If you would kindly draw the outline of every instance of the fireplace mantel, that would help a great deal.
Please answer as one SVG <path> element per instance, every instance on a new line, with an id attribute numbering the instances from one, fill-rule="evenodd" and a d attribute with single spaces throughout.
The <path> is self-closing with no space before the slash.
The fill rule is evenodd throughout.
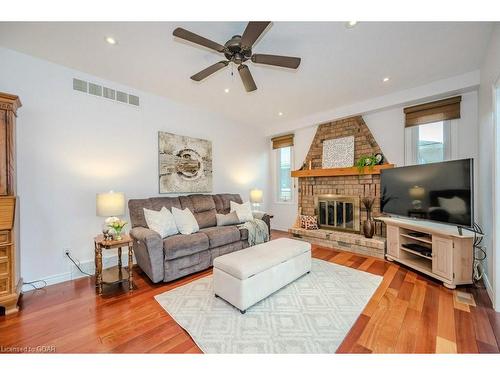
<path id="1" fill-rule="evenodd" d="M 384 169 L 394 168 L 394 164 L 384 164 L 378 165 L 372 168 L 366 167 L 361 171 L 356 167 L 339 168 L 317 169 L 309 169 L 292 171 L 290 176 L 299 178 L 310 177 L 325 177 L 338 176 L 361 175 L 367 175 L 380 174 L 380 171 Z"/>

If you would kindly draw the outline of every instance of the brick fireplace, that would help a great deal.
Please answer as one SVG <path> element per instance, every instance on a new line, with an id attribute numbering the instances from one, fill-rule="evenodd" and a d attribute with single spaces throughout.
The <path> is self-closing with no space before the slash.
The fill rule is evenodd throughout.
<path id="1" fill-rule="evenodd" d="M 366 210 L 360 204 L 362 198 L 367 196 L 375 198 L 372 210 L 373 216 L 380 216 L 380 175 L 369 173 L 359 174 L 355 172 L 342 175 L 333 175 L 323 176 L 305 171 L 302 177 L 298 178 L 298 194 L 299 212 L 305 215 L 317 216 L 321 230 L 306 230 L 299 228 L 290 228 L 290 233 L 307 241 L 321 245 L 379 257 L 383 257 L 385 245 L 385 226 L 381 223 L 376 224 L 375 238 L 367 239 L 360 233 L 361 224 L 367 217 Z M 354 157 L 355 161 L 364 155 L 370 155 L 382 152 L 376 141 L 361 116 L 357 116 L 320 125 L 312 142 L 304 163 L 307 169 L 310 164 L 313 171 L 322 169 L 322 163 L 323 141 L 331 139 L 354 136 Z"/>
<path id="2" fill-rule="evenodd" d="M 366 196 L 370 196 L 376 198 L 373 207 L 373 216 L 378 216 L 380 212 L 380 175 L 372 174 L 365 175 L 342 176 L 310 177 L 299 178 L 298 184 L 299 188 L 299 210 L 305 215 L 317 215 L 316 204 L 320 196 L 330 195 L 353 196 L 360 199 Z M 312 169 L 320 169 L 322 165 L 322 159 L 323 141 L 325 140 L 350 136 L 354 136 L 354 157 L 355 161 L 363 155 L 368 155 L 382 152 L 376 141 L 361 116 L 357 116 L 320 125 L 312 142 L 305 160 L 306 167 L 311 162 Z M 362 206 L 359 211 L 358 224 L 366 219 L 366 212 Z M 376 234 L 382 235 L 383 229 L 381 224 L 377 224 Z"/>

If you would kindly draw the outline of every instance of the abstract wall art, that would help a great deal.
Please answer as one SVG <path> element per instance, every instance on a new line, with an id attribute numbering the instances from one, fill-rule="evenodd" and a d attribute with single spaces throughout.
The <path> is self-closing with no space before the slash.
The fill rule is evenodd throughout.
<path id="1" fill-rule="evenodd" d="M 201 139 L 164 132 L 159 132 L 158 137 L 159 159 L 159 193 L 179 193 L 212 192 L 212 142 L 207 140 Z"/>

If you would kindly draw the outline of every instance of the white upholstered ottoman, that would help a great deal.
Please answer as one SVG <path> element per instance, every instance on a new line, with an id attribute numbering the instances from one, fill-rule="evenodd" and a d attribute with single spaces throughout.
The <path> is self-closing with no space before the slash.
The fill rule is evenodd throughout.
<path id="1" fill-rule="evenodd" d="M 290 283 L 311 270 L 311 245 L 306 242 L 286 238 L 282 238 L 251 247 L 215 258 L 213 262 L 213 278 L 215 295 L 223 299 L 239 309 L 241 313 L 245 313 L 246 309 Z"/>

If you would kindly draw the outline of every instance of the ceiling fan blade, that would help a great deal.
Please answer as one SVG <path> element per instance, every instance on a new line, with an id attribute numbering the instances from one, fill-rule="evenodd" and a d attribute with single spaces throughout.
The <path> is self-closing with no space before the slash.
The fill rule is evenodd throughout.
<path id="1" fill-rule="evenodd" d="M 217 51 L 218 52 L 223 52 L 226 48 L 220 44 L 205 38 L 189 31 L 182 28 L 177 28 L 173 31 L 173 35 L 177 37 L 191 42 L 200 45 Z"/>
<path id="2" fill-rule="evenodd" d="M 247 48 L 251 48 L 255 42 L 260 36 L 268 26 L 272 22 L 268 21 L 262 22 L 249 22 L 242 36 L 241 41 L 242 46 Z"/>
<path id="3" fill-rule="evenodd" d="M 252 62 L 260 64 L 264 64 L 277 66 L 295 69 L 300 65 L 301 59 L 297 57 L 283 56 L 276 55 L 260 54 L 254 54 L 251 58 Z"/>
<path id="4" fill-rule="evenodd" d="M 248 66 L 244 65 L 240 65 L 238 68 L 239 73 L 245 88 L 247 92 L 250 92 L 256 90 L 257 88 L 249 69 Z"/>
<path id="5" fill-rule="evenodd" d="M 229 64 L 229 61 L 221 61 L 219 62 L 214 64 L 201 71 L 190 77 L 192 80 L 196 81 L 200 81 L 219 70 L 225 67 Z"/>

